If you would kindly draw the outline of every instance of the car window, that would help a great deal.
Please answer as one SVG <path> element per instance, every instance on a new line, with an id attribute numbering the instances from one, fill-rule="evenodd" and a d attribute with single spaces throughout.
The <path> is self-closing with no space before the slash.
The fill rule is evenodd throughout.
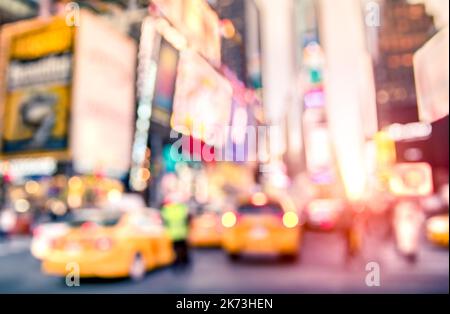
<path id="1" fill-rule="evenodd" d="M 162 225 L 162 222 L 160 217 L 159 214 L 153 213 L 147 213 L 143 214 L 137 214 L 132 216 L 131 220 L 131 224 L 136 225 L 134 226 L 140 227 L 157 226 Z"/>
<path id="2" fill-rule="evenodd" d="M 251 204 L 245 204 L 240 206 L 238 210 L 239 214 L 278 214 L 283 213 L 283 210 L 280 204 L 276 203 L 270 203 L 263 205 L 259 206 Z"/>
<path id="3" fill-rule="evenodd" d="M 73 219 L 69 221 L 69 225 L 73 227 L 79 227 L 87 223 L 92 223 L 97 225 L 106 227 L 110 227 L 114 226 L 118 224 L 123 214 L 114 213 L 114 214 L 93 213 L 89 214 L 76 215 Z"/>

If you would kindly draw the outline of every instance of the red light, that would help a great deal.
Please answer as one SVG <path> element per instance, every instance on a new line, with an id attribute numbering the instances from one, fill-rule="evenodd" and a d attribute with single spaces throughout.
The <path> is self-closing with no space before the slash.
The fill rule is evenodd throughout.
<path id="1" fill-rule="evenodd" d="M 91 229 L 96 227 L 97 225 L 93 222 L 85 222 L 81 225 L 81 229 Z"/>
<path id="2" fill-rule="evenodd" d="M 42 234 L 42 232 L 41 227 L 36 227 L 33 231 L 33 237 L 37 238 L 38 237 Z"/>

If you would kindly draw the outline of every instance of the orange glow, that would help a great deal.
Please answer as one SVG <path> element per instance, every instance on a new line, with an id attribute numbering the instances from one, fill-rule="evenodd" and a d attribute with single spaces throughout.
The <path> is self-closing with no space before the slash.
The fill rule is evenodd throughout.
<path id="1" fill-rule="evenodd" d="M 67 201 L 69 207 L 73 208 L 77 208 L 81 207 L 82 203 L 82 197 L 79 195 L 69 195 Z"/>
<path id="2" fill-rule="evenodd" d="M 266 195 L 264 193 L 258 192 L 253 195 L 251 200 L 252 204 L 256 205 L 257 206 L 261 206 L 266 204 L 268 200 Z"/>
<path id="3" fill-rule="evenodd" d="M 83 184 L 83 183 L 80 177 L 79 177 L 73 176 L 75 177 L 70 178 L 68 184 L 70 189 L 78 190 L 82 188 Z"/>
<path id="4" fill-rule="evenodd" d="M 37 194 L 39 192 L 40 188 L 39 183 L 35 181 L 31 180 L 32 181 L 27 181 L 25 185 L 25 189 L 27 193 L 32 194 Z"/>
<path id="5" fill-rule="evenodd" d="M 230 39 L 234 37 L 236 33 L 235 26 L 234 28 L 233 22 L 228 19 L 226 19 L 222 21 L 222 32 L 223 36 L 227 39 Z"/>
<path id="6" fill-rule="evenodd" d="M 139 175 L 143 181 L 147 181 L 151 178 L 151 174 L 149 169 L 145 168 L 141 168 L 139 172 Z"/>

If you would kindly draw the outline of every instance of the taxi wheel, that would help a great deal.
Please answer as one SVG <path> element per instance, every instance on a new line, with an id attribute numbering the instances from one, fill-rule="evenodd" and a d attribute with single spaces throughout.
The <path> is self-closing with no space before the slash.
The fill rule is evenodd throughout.
<path id="1" fill-rule="evenodd" d="M 129 274 L 131 279 L 134 281 L 139 281 L 143 279 L 145 275 L 146 271 L 146 267 L 145 262 L 141 255 L 139 253 L 134 256 L 134 257 L 132 262 L 130 266 Z"/>

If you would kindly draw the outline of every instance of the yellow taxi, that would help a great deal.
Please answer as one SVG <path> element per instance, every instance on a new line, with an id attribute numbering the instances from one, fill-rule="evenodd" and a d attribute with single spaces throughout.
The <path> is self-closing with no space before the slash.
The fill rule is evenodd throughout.
<path id="1" fill-rule="evenodd" d="M 201 213 L 193 217 L 191 221 L 190 226 L 188 238 L 189 245 L 195 247 L 220 247 L 222 242 L 222 234 L 223 230 L 220 215 L 216 212 L 210 210 Z"/>
<path id="2" fill-rule="evenodd" d="M 426 227 L 426 232 L 428 240 L 433 243 L 440 246 L 449 247 L 449 215 L 447 214 L 445 215 L 441 215 L 432 217 L 427 220 Z"/>
<path id="3" fill-rule="evenodd" d="M 84 209 L 81 213 L 76 213 L 69 223 L 69 229 L 63 236 L 52 240 L 51 247 L 42 258 L 42 269 L 44 273 L 57 276 L 65 276 L 71 270 L 70 265 L 77 265 L 80 277 L 94 277 L 111 278 L 128 276 L 134 280 L 142 279 L 147 271 L 159 267 L 173 263 L 174 257 L 173 244 L 164 228 L 158 211 L 146 209 L 130 212 L 126 212 L 91 209 Z"/>
<path id="4" fill-rule="evenodd" d="M 301 237 L 301 231 L 298 216 L 294 207 L 286 202 L 282 202 L 273 198 L 269 198 L 265 193 L 257 192 L 249 198 L 242 200 L 236 211 L 226 211 L 222 216 L 222 224 L 224 228 L 222 243 L 224 250 L 229 254 L 230 258 L 235 259 L 244 254 L 254 254 L 258 255 L 273 254 L 277 254 L 288 259 L 294 260 L 298 255 Z"/>

